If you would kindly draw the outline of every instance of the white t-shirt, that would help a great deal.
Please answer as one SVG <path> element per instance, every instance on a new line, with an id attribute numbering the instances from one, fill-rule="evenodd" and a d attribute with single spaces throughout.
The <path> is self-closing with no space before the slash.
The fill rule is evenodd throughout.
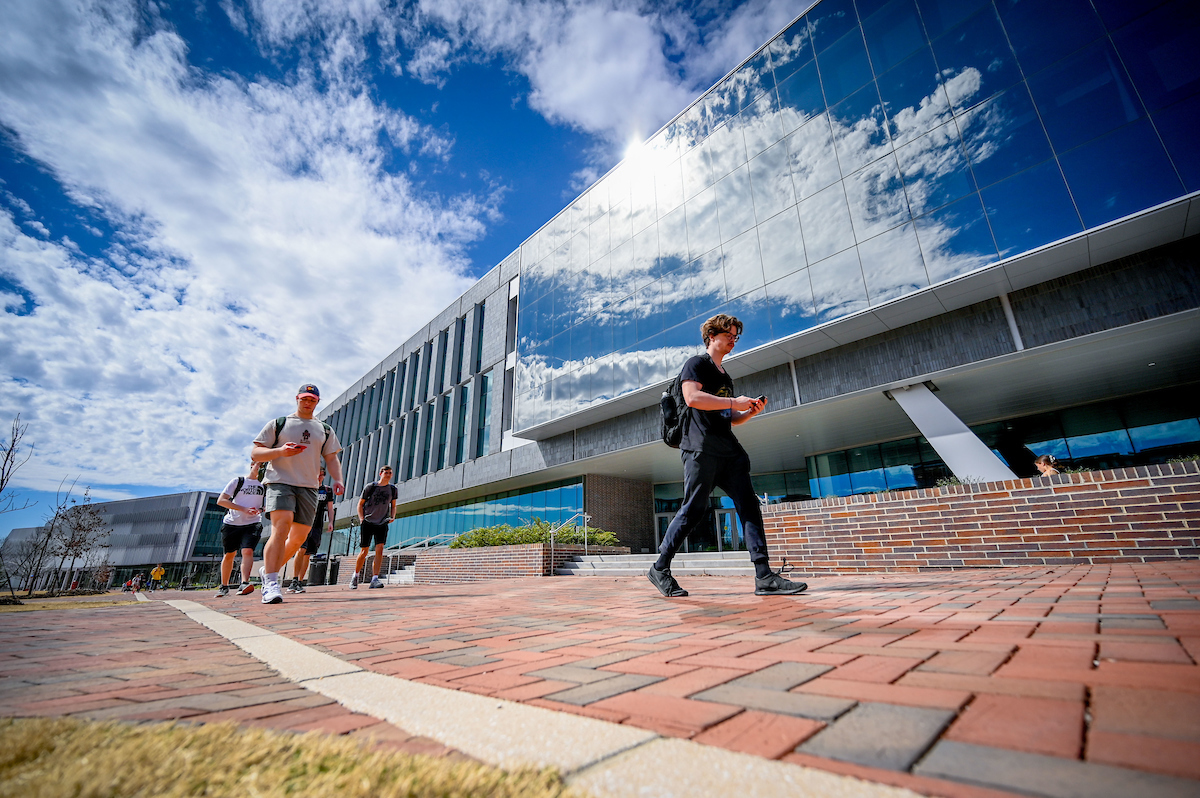
<path id="1" fill-rule="evenodd" d="M 264 502 L 264 487 L 259 481 L 249 478 L 243 477 L 243 484 L 235 497 L 233 493 L 237 486 L 238 478 L 232 479 L 225 487 L 222 493 L 231 497 L 233 504 L 249 509 L 262 509 Z M 226 524 L 232 526 L 240 526 L 257 524 L 261 522 L 261 515 L 240 511 L 228 510 L 222 520 Z"/>
<path id="2" fill-rule="evenodd" d="M 263 482 L 267 484 L 275 483 L 316 489 L 320 483 L 320 471 L 326 455 L 335 454 L 342 450 L 336 435 L 331 429 L 327 437 L 323 423 L 316 419 L 303 419 L 294 413 L 287 416 L 276 443 L 275 436 L 275 419 L 270 420 L 254 440 L 255 445 L 271 448 L 277 448 L 288 442 L 304 444 L 308 447 L 298 455 L 277 458 L 268 463 Z"/>

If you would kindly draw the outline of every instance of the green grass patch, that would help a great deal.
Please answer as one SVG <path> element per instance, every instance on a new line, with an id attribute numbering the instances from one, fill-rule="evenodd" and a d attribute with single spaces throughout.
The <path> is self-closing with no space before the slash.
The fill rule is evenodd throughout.
<path id="1" fill-rule="evenodd" d="M 549 544 L 552 524 L 535 517 L 532 522 L 520 527 L 515 527 L 505 524 L 477 529 L 463 534 L 451 541 L 450 548 L 466 548 L 544 543 Z M 566 545 L 571 544 L 584 545 L 584 528 L 573 525 L 569 525 L 556 532 L 554 540 L 556 545 Z M 620 542 L 613 533 L 587 526 L 586 533 L 588 545 L 607 546 L 619 546 Z"/>
<path id="2" fill-rule="evenodd" d="M 222 724 L 197 726 L 170 724 L 125 725 L 58 718 L 0 719 L 0 798 L 57 798 L 62 795 L 84 798 L 213 796 L 233 798 L 299 796 L 317 798 L 464 797 L 469 796 L 551 798 L 576 796 L 553 770 L 509 772 L 475 763 L 373 750 L 354 739 L 313 733 L 301 735 Z"/>

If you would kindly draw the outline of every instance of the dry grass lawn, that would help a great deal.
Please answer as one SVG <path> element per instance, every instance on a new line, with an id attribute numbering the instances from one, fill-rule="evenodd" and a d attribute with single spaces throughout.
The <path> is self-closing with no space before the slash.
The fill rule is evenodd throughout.
<path id="1" fill-rule="evenodd" d="M 299 735 L 220 724 L 197 726 L 169 724 L 124 725 L 57 718 L 10 719 L 0 719 L 0 796 L 105 798 L 149 796 L 229 796 L 233 798 L 272 798 L 276 796 L 312 796 L 316 798 L 368 798 L 444 796 L 513 796 L 578 798 L 553 771 L 508 772 L 474 763 L 368 750 L 356 740 L 313 733 Z"/>
<path id="2" fill-rule="evenodd" d="M 82 599 L 54 599 L 46 600 L 30 599 L 19 605 L 0 605 L 0 613 L 9 612 L 22 612 L 42 610 L 59 610 L 92 609 L 119 606 L 135 606 L 149 603 L 147 602 L 138 602 L 134 599 L 123 599 L 98 597 L 92 600 Z"/>

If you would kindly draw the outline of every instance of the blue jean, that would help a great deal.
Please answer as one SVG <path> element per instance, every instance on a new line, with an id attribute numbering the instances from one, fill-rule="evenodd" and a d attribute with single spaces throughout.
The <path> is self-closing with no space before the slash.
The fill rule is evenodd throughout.
<path id="1" fill-rule="evenodd" d="M 682 505 L 668 527 L 659 549 L 660 554 L 672 559 L 689 533 L 707 524 L 712 511 L 709 505 L 709 499 L 714 487 L 720 487 L 731 499 L 742 525 L 742 534 L 753 562 L 768 562 L 769 558 L 764 534 L 761 507 L 750 480 L 750 460 L 747 454 L 726 457 L 710 455 L 699 452 L 681 451 L 684 468 L 684 496 Z"/>

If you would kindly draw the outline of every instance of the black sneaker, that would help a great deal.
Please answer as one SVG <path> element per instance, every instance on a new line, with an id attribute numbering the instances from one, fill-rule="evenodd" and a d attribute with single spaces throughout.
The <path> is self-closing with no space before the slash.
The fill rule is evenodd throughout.
<path id="1" fill-rule="evenodd" d="M 689 595 L 687 591 L 682 588 L 671 574 L 669 570 L 663 571 L 659 571 L 653 565 L 649 568 L 647 576 L 664 597 L 685 597 Z"/>
<path id="2" fill-rule="evenodd" d="M 755 595 L 794 595 L 804 592 L 808 586 L 803 582 L 794 582 L 777 573 L 770 573 L 767 577 L 755 578 Z"/>
<path id="3" fill-rule="evenodd" d="M 225 585 L 221 585 L 214 597 L 226 597 L 229 593 L 229 588 Z"/>

